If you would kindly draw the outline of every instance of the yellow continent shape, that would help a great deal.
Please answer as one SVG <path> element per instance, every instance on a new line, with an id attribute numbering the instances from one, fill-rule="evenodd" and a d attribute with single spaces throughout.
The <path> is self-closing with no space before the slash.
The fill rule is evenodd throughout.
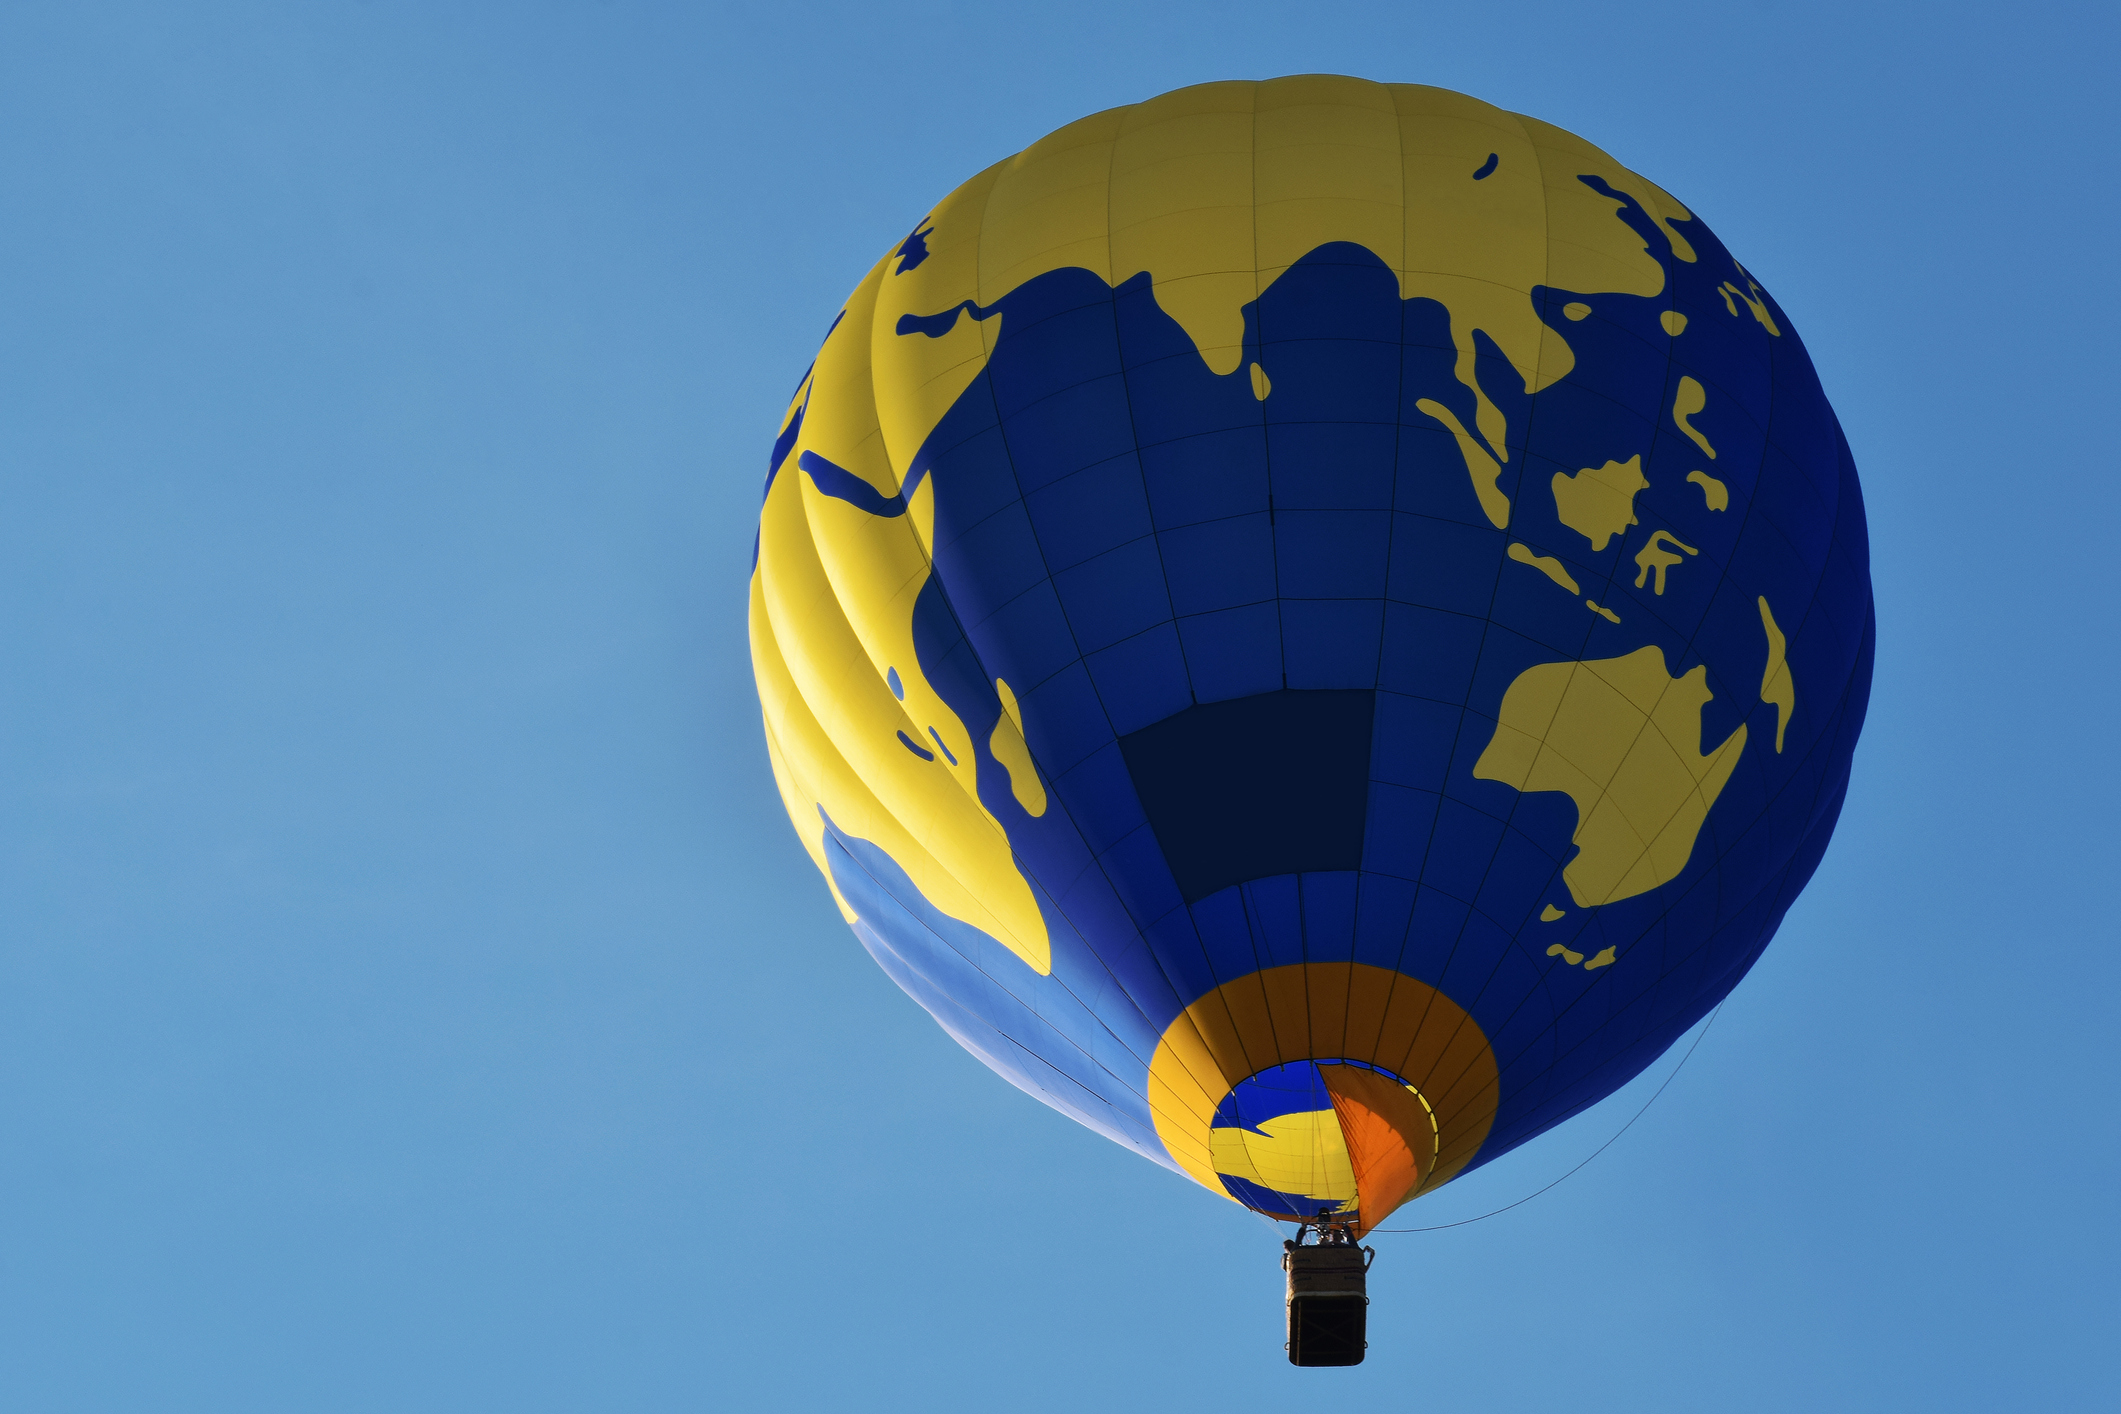
<path id="1" fill-rule="evenodd" d="M 1703 665 L 1675 680 L 1668 674 L 1662 649 L 1652 645 L 1618 658 L 1534 665 L 1519 675 L 1505 692 L 1493 737 L 1474 766 L 1474 775 L 1525 791 L 1563 791 L 1575 802 L 1579 821 L 1572 838 L 1579 851 L 1563 869 L 1563 878 L 1578 906 L 1595 906 L 1639 895 L 1672 880 L 1686 867 L 1706 817 L 1742 755 L 1748 732 L 1743 724 L 1706 755 L 1700 749 L 1700 708 L 1711 699 Z"/>
<path id="2" fill-rule="evenodd" d="M 1650 487 L 1642 473 L 1640 453 L 1623 463 L 1609 460 L 1598 468 L 1585 468 L 1574 475 L 1556 472 L 1550 482 L 1559 521 L 1587 537 L 1594 551 L 1603 551 L 1613 536 L 1624 534 L 1627 527 L 1639 523 L 1633 505 L 1637 493 Z"/>

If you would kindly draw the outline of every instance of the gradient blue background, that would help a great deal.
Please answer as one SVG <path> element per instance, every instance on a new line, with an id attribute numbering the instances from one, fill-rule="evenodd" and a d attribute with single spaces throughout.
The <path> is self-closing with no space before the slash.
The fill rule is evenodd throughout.
<path id="1" fill-rule="evenodd" d="M 2115 1397 L 2116 1099 L 2114 413 L 2115 21 L 2095 6 L 1311 5 L 411 5 L 9 6 L 0 27 L 0 1400 L 19 1410 L 1268 1410 L 1320 1396 L 1491 1410 L 2087 1408 Z M 1310 70 L 1449 85 L 1579 131 L 1692 204 L 1776 294 L 1809 344 L 1866 477 L 1879 617 L 1877 686 L 1840 833 L 1811 889 L 1662 1101 L 1603 1158 L 1531 1205 L 1449 1233 L 1380 1238 L 1369 1363 L 1351 1372 L 1285 1366 L 1274 1231 L 1026 1099 L 949 1042 L 855 944 L 784 820 L 766 768 L 744 637 L 744 586 L 760 477 L 782 403 L 847 289 L 954 183 L 1075 116 L 1195 81 Z M 1614 1100 L 1402 1214 L 1407 1223 L 1467 1218 L 1536 1189 L 1603 1143 L 1671 1069 L 1668 1059 Z M 1086 1223 L 1086 1194 L 1136 1221 Z"/>

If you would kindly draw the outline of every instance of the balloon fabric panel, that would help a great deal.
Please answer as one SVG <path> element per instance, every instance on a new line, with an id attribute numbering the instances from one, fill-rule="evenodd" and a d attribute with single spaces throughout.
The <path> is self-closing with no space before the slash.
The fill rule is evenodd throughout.
<path id="1" fill-rule="evenodd" d="M 1729 992 L 1765 947 L 1831 836 L 1867 700 L 1874 631 L 1862 500 L 1844 438 L 1787 314 L 1685 206 L 1574 135 L 1445 90 L 1312 76 L 1199 86 L 1081 120 L 974 177 L 928 212 L 855 289 L 790 402 L 771 456 L 752 583 L 752 641 L 770 757 L 790 817 L 863 946 L 956 1040 L 1029 1094 L 1224 1196 L 1282 1219 L 1334 1214 L 1366 1231 L 1401 1203 L 1522 1143 L 1622 1086 Z"/>

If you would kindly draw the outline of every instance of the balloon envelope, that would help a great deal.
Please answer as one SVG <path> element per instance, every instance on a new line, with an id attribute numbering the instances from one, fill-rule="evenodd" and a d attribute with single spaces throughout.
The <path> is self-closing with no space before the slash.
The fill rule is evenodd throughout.
<path id="1" fill-rule="evenodd" d="M 1598 1101 L 1645 1067 L 1745 975 L 1821 858 L 1843 798 L 1870 682 L 1873 630 L 1864 511 L 1847 445 L 1787 314 L 1683 204 L 1572 134 L 1449 91 L 1314 76 L 1199 86 L 1082 120 L 975 176 L 933 208 L 854 290 L 793 397 L 772 453 L 751 587 L 752 647 L 770 754 L 789 815 L 861 944 L 963 1046 L 1041 1101 L 1242 1205 L 1286 1219 L 1328 1213 L 1361 1227 Z"/>

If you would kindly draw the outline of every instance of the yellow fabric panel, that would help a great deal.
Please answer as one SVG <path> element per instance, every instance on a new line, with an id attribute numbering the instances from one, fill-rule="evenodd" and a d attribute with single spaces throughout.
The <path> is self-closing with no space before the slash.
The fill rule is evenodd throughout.
<path id="1" fill-rule="evenodd" d="M 981 231 L 977 302 L 986 306 L 1033 277 L 1057 269 L 1080 266 L 1111 282 L 1107 204 L 1112 144 L 1125 110 L 1100 113 L 1066 126 L 1004 163 L 988 199 Z"/>
<path id="2" fill-rule="evenodd" d="M 1536 151 L 1517 116 L 1467 95 L 1420 85 L 1391 86 L 1399 122 L 1406 210 L 1404 269 L 1411 274 L 1449 274 L 1524 293 L 1543 278 L 1545 257 L 1541 234 L 1545 227 L 1543 184 Z M 1494 171 L 1475 185 L 1466 181 L 1493 153 L 1499 161 Z M 1471 213 L 1465 208 L 1468 200 L 1478 203 Z"/>
<path id="3" fill-rule="evenodd" d="M 888 454 L 879 421 L 876 392 L 871 375 L 871 343 L 867 332 L 878 289 L 889 262 L 879 261 L 849 297 L 844 314 L 830 333 L 815 363 L 804 424 L 796 448 L 791 451 L 776 482 L 793 477 L 801 450 L 811 450 L 864 479 L 886 498 L 897 492 L 899 478 Z"/>
<path id="4" fill-rule="evenodd" d="M 870 820 L 882 813 L 838 756 L 797 693 L 779 651 L 766 611 L 761 580 L 754 576 L 750 603 L 751 643 L 755 679 L 761 699 L 769 753 L 792 823 L 833 893 L 836 902 L 850 923 L 855 916 L 834 882 L 823 850 L 824 825 L 815 802 L 831 797 L 854 820 Z"/>

